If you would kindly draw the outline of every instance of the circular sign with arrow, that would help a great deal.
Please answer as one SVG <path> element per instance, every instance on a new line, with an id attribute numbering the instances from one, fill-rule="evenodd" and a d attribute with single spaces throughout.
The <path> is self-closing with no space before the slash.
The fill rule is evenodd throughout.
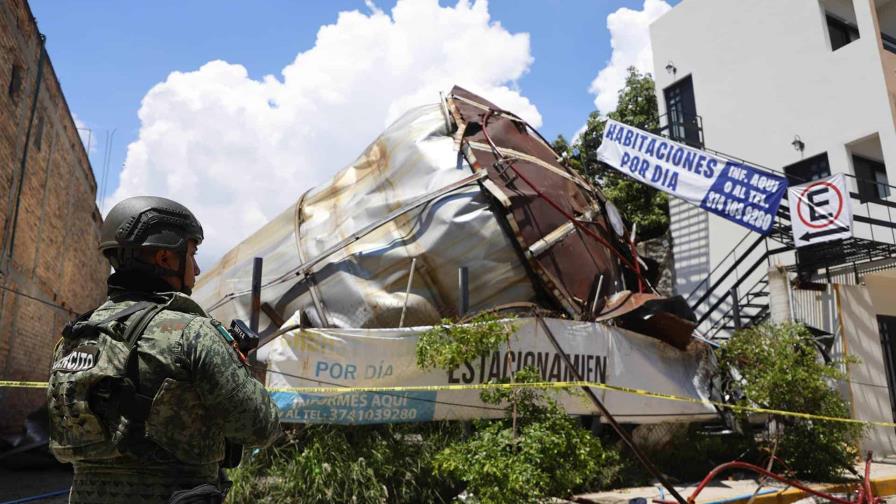
<path id="1" fill-rule="evenodd" d="M 789 188 L 789 199 L 792 206 L 796 206 L 796 219 L 792 220 L 794 243 L 797 247 L 851 236 L 851 213 L 849 208 L 848 193 L 843 175 L 838 175 Z"/>

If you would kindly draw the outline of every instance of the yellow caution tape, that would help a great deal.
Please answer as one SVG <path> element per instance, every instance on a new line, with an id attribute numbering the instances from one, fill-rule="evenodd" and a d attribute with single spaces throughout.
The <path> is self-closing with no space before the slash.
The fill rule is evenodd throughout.
<path id="1" fill-rule="evenodd" d="M 490 383 L 459 385 L 363 387 L 269 387 L 269 391 L 278 392 L 308 393 L 312 394 L 370 392 L 375 393 L 455 391 L 474 390 L 523 388 L 558 389 L 587 387 L 653 398 L 698 404 L 712 405 L 723 409 L 795 417 L 809 419 L 888 427 L 896 427 L 895 422 L 872 421 L 812 414 L 757 407 L 728 404 L 722 402 L 648 391 L 639 389 L 586 381 L 570 381 L 566 382 L 504 383 Z M 0 381 L 0 387 L 27 388 L 47 388 L 47 382 L 17 381 Z"/>
<path id="2" fill-rule="evenodd" d="M 23 388 L 47 388 L 47 382 L 23 381 L 8 381 L 0 380 L 0 387 Z"/>

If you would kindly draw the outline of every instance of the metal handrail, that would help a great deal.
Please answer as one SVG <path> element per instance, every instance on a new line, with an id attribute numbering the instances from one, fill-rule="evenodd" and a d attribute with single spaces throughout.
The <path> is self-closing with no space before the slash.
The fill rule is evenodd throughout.
<path id="1" fill-rule="evenodd" d="M 709 298 L 709 297 L 736 269 L 764 240 L 765 236 L 761 236 L 751 244 L 745 252 L 741 254 L 729 268 L 728 270 L 723 273 L 721 277 L 712 284 L 694 304 L 692 310 L 699 306 Z"/>
<path id="2" fill-rule="evenodd" d="M 785 246 L 770 250 L 765 253 L 756 261 L 742 274 L 735 281 L 729 289 L 732 287 L 736 288 L 769 256 L 793 250 L 793 246 Z M 730 289 L 726 293 L 719 297 L 707 311 L 697 319 L 697 323 L 698 325 L 705 321 L 722 303 L 730 294 Z"/>
<path id="3" fill-rule="evenodd" d="M 673 120 L 668 112 L 658 116 L 658 128 L 653 132 L 660 134 L 665 131 L 669 131 L 669 138 L 675 141 L 681 141 L 689 145 L 695 146 L 702 149 L 704 148 L 704 141 L 702 116 L 695 114 L 689 114 L 682 112 L 676 112 L 676 115 L 680 115 L 680 119 Z M 686 138 L 682 138 L 673 133 L 673 127 L 679 127 L 687 131 L 696 131 L 698 139 L 696 143 L 688 141 Z"/>
<path id="4" fill-rule="evenodd" d="M 719 279 L 713 282 L 695 303 L 691 304 L 694 311 L 715 293 L 728 278 L 755 249 L 761 242 L 765 241 L 767 250 L 750 268 L 735 281 L 733 287 L 739 286 L 761 263 L 772 255 L 794 249 L 792 233 L 785 223 L 790 220 L 789 209 L 790 203 L 785 192 L 784 199 L 788 199 L 788 205 L 779 207 L 776 222 L 783 225 L 777 226 L 779 237 L 774 239 L 785 246 L 777 249 L 768 250 L 767 238 L 771 235 L 760 236 L 733 264 L 726 266 L 726 262 L 734 255 L 738 253 L 738 249 L 752 234 L 747 232 L 741 239 L 719 262 L 699 284 L 687 295 L 686 300 L 690 304 L 691 299 L 708 284 L 714 275 L 724 266 L 728 268 Z M 856 199 L 860 205 L 864 205 L 869 215 L 868 219 L 861 218 L 856 220 L 873 225 L 884 225 L 892 230 L 896 229 L 891 216 L 891 208 L 896 208 L 896 203 L 883 199 L 866 200 L 862 201 L 858 194 L 850 191 L 849 196 Z M 772 168 L 748 161 L 742 158 L 708 148 L 702 145 L 702 117 L 694 116 L 701 135 L 699 148 L 719 156 L 746 164 L 756 168 L 794 180 L 805 182 L 811 181 L 803 177 L 790 175 L 782 170 Z M 890 188 L 890 194 L 896 194 L 896 186 L 875 180 L 871 180 L 848 173 L 843 175 L 856 181 L 858 187 L 860 183 L 873 184 Z M 870 218 L 869 204 L 877 204 L 887 209 L 888 222 Z M 698 324 L 706 320 L 730 295 L 730 289 L 726 291 L 700 318 Z M 670 129 L 667 113 L 660 116 L 660 126 L 656 132 L 658 134 Z M 719 320 L 724 320 L 730 313 L 730 308 Z M 667 124 L 662 125 L 662 119 L 666 119 Z M 896 242 L 896 232 L 892 233 Z M 757 280 L 757 284 L 765 278 Z M 710 329 L 715 329 L 716 323 Z M 748 294 L 752 291 L 752 286 Z"/>
<path id="5" fill-rule="evenodd" d="M 724 328 L 724 321 L 732 314 L 734 307 L 733 303 L 723 315 L 715 322 L 714 322 L 706 332 L 709 339 L 714 339 L 716 334 Z M 761 277 L 742 295 L 738 296 L 738 305 L 743 300 L 749 301 L 749 297 L 754 294 L 755 288 L 764 282 L 768 284 L 767 275 Z M 763 311 L 761 310 L 752 316 L 751 316 L 748 324 L 753 322 L 753 319 Z M 730 297 L 730 290 L 728 294 Z"/>
<path id="6" fill-rule="evenodd" d="M 733 248 L 729 252 L 726 256 L 722 258 L 715 268 L 709 272 L 705 278 L 695 287 L 691 291 L 685 299 L 689 302 L 694 295 L 712 278 L 713 274 L 723 266 L 730 256 L 732 256 L 737 250 L 739 246 L 751 236 L 751 232 L 747 232 Z"/>

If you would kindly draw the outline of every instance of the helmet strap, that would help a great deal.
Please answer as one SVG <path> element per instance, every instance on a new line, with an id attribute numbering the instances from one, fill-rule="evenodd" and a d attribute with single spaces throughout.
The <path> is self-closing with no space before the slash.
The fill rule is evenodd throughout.
<path id="1" fill-rule="evenodd" d="M 180 292 L 188 295 L 192 294 L 192 289 L 186 286 L 185 278 L 186 268 L 188 257 L 189 244 L 187 240 L 184 240 L 183 246 L 177 249 L 180 253 L 180 266 L 177 274 L 181 282 Z"/>

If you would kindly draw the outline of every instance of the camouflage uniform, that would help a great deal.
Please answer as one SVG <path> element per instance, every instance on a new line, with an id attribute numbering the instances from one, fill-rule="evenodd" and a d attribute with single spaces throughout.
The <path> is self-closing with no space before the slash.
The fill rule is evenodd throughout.
<path id="1" fill-rule="evenodd" d="M 219 485 L 219 467 L 224 457 L 225 441 L 251 446 L 267 445 L 279 432 L 277 409 L 262 384 L 252 378 L 249 372 L 204 311 L 185 294 L 163 293 L 163 297 L 170 300 L 169 305 L 149 322 L 136 346 L 139 372 L 139 393 L 153 397 L 145 426 L 137 425 L 137 442 L 117 451 L 109 458 L 73 460 L 74 479 L 70 497 L 72 503 L 151 503 L 167 502 L 172 493 L 205 484 Z M 158 292 L 171 289 L 163 280 L 149 275 L 131 272 L 114 274 L 110 278 L 109 300 L 95 311 L 90 320 L 101 320 L 147 298 L 158 299 Z M 51 389 L 49 395 L 51 422 L 62 435 L 71 437 L 62 418 L 54 418 L 54 408 L 61 400 Z M 64 345 L 59 345 L 53 362 L 62 358 Z"/>

